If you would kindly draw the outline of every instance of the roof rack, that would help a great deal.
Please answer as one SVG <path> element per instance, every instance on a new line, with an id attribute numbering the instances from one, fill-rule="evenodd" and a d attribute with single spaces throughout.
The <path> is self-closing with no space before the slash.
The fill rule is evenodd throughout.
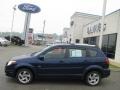
<path id="1" fill-rule="evenodd" d="M 82 46 L 86 45 L 84 46 L 90 46 L 95 47 L 97 45 L 85 44 L 73 44 L 73 43 L 70 45 L 84 45 Z"/>

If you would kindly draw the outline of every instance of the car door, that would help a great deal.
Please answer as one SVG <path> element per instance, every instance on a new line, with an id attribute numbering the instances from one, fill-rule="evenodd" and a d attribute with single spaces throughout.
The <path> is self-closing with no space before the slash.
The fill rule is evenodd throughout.
<path id="1" fill-rule="evenodd" d="M 82 47 L 70 47 L 68 50 L 69 56 L 68 54 L 69 67 L 69 71 L 71 72 L 67 72 L 72 75 L 76 74 L 77 75 L 81 75 L 83 71 L 86 66 L 86 59 L 88 59 L 87 56 L 87 52 L 86 48 Z"/>
<path id="2" fill-rule="evenodd" d="M 40 68 L 39 66 L 39 75 L 61 75 L 65 73 L 64 67 L 65 68 L 67 63 L 66 60 L 66 48 L 61 46 L 60 47 L 56 47 L 52 48 L 45 53 L 44 54 L 44 59 L 42 63 L 42 65 L 40 62 L 41 66 Z"/>

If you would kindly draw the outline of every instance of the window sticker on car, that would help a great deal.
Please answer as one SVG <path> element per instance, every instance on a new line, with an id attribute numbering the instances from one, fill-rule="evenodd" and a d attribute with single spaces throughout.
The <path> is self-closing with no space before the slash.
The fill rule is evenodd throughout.
<path id="1" fill-rule="evenodd" d="M 82 57 L 82 53 L 81 50 L 72 50 L 71 52 L 71 56 L 69 57 Z"/>

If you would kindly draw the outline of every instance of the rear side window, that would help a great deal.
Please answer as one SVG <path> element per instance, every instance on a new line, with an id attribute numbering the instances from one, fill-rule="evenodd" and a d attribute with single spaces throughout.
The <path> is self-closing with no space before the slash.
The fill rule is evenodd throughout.
<path id="1" fill-rule="evenodd" d="M 69 57 L 86 57 L 86 50 L 82 49 L 69 49 Z"/>
<path id="2" fill-rule="evenodd" d="M 95 50 L 88 50 L 89 54 L 89 57 L 96 57 L 97 55 L 97 51 Z"/>

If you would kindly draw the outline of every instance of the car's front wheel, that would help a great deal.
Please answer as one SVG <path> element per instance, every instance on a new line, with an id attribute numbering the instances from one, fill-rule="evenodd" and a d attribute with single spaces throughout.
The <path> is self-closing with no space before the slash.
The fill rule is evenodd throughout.
<path id="1" fill-rule="evenodd" d="M 91 86 L 95 86 L 99 84 L 101 80 L 101 74 L 99 72 L 95 71 L 92 71 L 87 74 L 85 80 L 86 78 L 86 83 Z"/>
<path id="2" fill-rule="evenodd" d="M 26 84 L 30 83 L 33 79 L 33 72 L 32 74 L 31 70 L 27 69 L 21 69 L 17 71 L 16 78 L 18 82 L 22 84 Z"/>

